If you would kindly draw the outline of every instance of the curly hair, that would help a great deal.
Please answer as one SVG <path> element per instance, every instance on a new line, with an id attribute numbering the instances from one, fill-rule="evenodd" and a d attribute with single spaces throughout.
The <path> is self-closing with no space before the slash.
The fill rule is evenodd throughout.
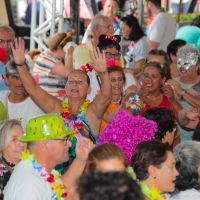
<path id="1" fill-rule="evenodd" d="M 146 142 L 141 142 L 141 143 L 137 145 L 136 150 L 132 158 L 132 166 L 136 175 L 139 180 L 145 180 L 149 177 L 148 170 L 149 166 L 152 165 L 158 168 L 160 168 L 162 163 L 166 161 L 167 157 L 167 152 L 170 151 L 171 153 L 171 148 L 167 145 L 157 141 L 144 141 Z"/>
<path id="2" fill-rule="evenodd" d="M 139 186 L 127 173 L 123 172 L 115 172 L 103 173 L 97 172 L 99 173 L 93 173 L 84 175 L 79 179 L 78 184 L 78 192 L 80 199 L 81 200 L 115 200 L 113 199 L 122 200 L 143 200 L 144 198 L 140 190 Z"/>
<path id="3" fill-rule="evenodd" d="M 198 168 L 200 165 L 200 143 L 196 141 L 186 141 L 176 146 L 174 150 L 174 154 L 176 162 L 176 168 L 179 173 L 179 174 L 176 179 L 176 189 L 179 191 L 183 191 L 185 190 L 194 188 L 198 190 L 200 189 L 199 177 L 198 172 Z"/>

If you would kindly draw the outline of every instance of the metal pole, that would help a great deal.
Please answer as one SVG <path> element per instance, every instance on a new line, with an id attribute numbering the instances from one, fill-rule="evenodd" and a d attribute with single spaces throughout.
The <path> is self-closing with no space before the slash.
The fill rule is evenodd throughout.
<path id="1" fill-rule="evenodd" d="M 79 26 L 80 22 L 79 18 L 79 14 L 80 0 L 70 0 L 70 8 L 71 16 L 72 24 L 72 28 L 75 29 L 76 36 L 75 40 L 78 45 L 79 42 L 79 36 L 80 28 Z"/>
<path id="2" fill-rule="evenodd" d="M 143 0 L 139 0 L 139 23 L 141 26 L 142 28 L 143 24 Z"/>
<path id="3" fill-rule="evenodd" d="M 56 0 L 53 0 L 52 3 L 52 8 L 51 6 L 52 10 L 52 22 L 50 34 L 53 35 L 55 32 L 55 24 L 56 10 Z"/>
<path id="4" fill-rule="evenodd" d="M 64 0 L 60 0 L 60 4 L 59 15 L 59 25 L 58 30 L 59 32 L 63 32 L 64 28 L 63 24 L 64 22 L 63 14 L 64 6 Z"/>
<path id="5" fill-rule="evenodd" d="M 33 0 L 32 2 L 32 6 L 31 21 L 31 32 L 30 45 L 30 49 L 34 49 L 35 48 L 34 33 L 36 26 L 36 17 L 37 11 L 36 2 L 37 4 L 36 0 Z"/>

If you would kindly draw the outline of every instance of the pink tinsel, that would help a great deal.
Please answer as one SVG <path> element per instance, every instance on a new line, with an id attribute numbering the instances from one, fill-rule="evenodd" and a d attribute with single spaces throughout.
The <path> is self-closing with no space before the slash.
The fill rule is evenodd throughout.
<path id="1" fill-rule="evenodd" d="M 98 141 L 99 144 L 110 142 L 115 144 L 119 146 L 124 152 L 127 160 L 130 165 L 131 161 L 131 158 L 134 152 L 136 147 L 140 142 L 150 140 L 154 138 L 155 133 L 157 130 L 157 124 L 154 122 L 143 117 L 139 116 L 135 116 L 129 113 L 123 109 L 120 109 L 112 121 L 100 134 Z"/>

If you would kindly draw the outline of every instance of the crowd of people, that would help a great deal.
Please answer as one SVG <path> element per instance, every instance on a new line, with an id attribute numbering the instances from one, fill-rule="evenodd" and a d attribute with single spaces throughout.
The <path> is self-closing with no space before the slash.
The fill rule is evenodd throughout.
<path id="1" fill-rule="evenodd" d="M 33 49 L 27 52 L 23 38 L 17 37 L 11 27 L 7 25 L 0 25 L 0 154 L 0 199 L 11 200 L 48 200 L 52 199 L 87 200 L 95 199 L 108 200 L 114 199 L 125 200 L 133 199 L 140 200 L 177 200 L 200 199 L 200 92 L 200 52 L 197 44 L 191 44 L 182 39 L 176 39 L 176 23 L 170 14 L 161 10 L 161 0 L 146 0 L 144 7 L 149 11 L 150 17 L 146 31 L 140 26 L 137 17 L 129 14 L 117 19 L 114 13 L 120 9 L 118 0 L 106 0 L 102 12 L 94 16 L 87 30 L 82 44 L 65 48 L 66 44 L 72 39 L 72 32 L 59 32 L 47 38 L 47 51 Z"/>

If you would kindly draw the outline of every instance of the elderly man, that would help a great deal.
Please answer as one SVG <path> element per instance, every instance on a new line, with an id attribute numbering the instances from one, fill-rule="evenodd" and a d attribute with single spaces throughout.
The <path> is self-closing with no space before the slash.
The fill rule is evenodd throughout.
<path id="1" fill-rule="evenodd" d="M 92 50 L 92 46 L 97 46 L 99 42 L 99 36 L 103 34 L 112 35 L 114 32 L 113 22 L 111 18 L 100 14 L 97 14 L 93 19 L 91 23 L 91 40 L 84 45 L 80 46 L 78 46 L 74 49 L 73 60 L 73 65 L 74 69 L 80 69 L 81 66 L 92 62 L 92 57 L 91 59 L 90 51 Z"/>
<path id="2" fill-rule="evenodd" d="M 146 6 L 149 13 L 153 19 L 148 28 L 147 34 L 148 40 L 147 40 L 149 47 L 150 51 L 152 49 L 161 49 L 165 51 L 166 51 L 168 43 L 169 44 L 174 38 L 175 40 L 176 30 L 176 22 L 175 22 L 170 14 L 166 12 L 162 12 L 161 9 L 161 0 L 146 0 Z"/>
<path id="3" fill-rule="evenodd" d="M 65 89 L 66 91 L 66 98 L 62 101 L 50 95 L 38 86 L 28 71 L 26 66 L 24 62 L 24 56 L 25 52 L 24 41 L 20 38 L 15 40 L 15 48 L 13 45 L 12 47 L 15 64 L 17 65 L 19 74 L 23 84 L 25 88 L 30 95 L 39 106 L 44 111 L 48 113 L 57 113 L 61 112 L 61 116 L 63 117 L 65 121 L 66 127 L 74 130 L 74 134 L 78 135 L 78 134 L 86 136 L 90 138 L 95 142 L 95 136 L 98 136 L 101 122 L 104 113 L 110 101 L 111 95 L 111 86 L 107 70 L 105 58 L 105 54 L 100 53 L 99 49 L 94 49 L 92 53 L 94 64 L 94 68 L 99 74 L 101 81 L 101 93 L 90 103 L 86 100 L 86 96 L 90 89 L 89 84 L 89 77 L 83 71 L 79 70 L 72 71 L 68 76 L 68 77 Z"/>
<path id="4" fill-rule="evenodd" d="M 88 152 L 92 146 L 89 147 L 88 145 L 83 148 L 85 144 L 82 140 L 82 147 L 78 146 L 77 158 L 73 161 L 77 163 L 70 166 L 69 172 L 67 172 L 61 177 L 60 173 L 53 168 L 58 164 L 68 160 L 69 156 L 68 151 L 71 144 L 69 140 L 70 136 L 72 136 L 70 130 L 65 129 L 64 121 L 59 115 L 53 114 L 49 114 L 36 117 L 29 120 L 26 127 L 26 133 L 19 139 L 23 142 L 28 142 L 29 151 L 25 152 L 22 152 L 21 158 L 22 160 L 17 164 L 5 189 L 4 196 L 4 200 L 38 200 L 65 199 L 67 195 L 67 191 L 70 191 L 75 183 L 75 179 L 81 174 L 83 169 L 85 165 L 84 161 Z M 69 176 L 70 181 L 66 181 Z M 81 155 L 79 154 L 81 149 Z"/>
<path id="5" fill-rule="evenodd" d="M 11 48 L 11 44 L 14 42 L 15 34 L 13 30 L 10 26 L 4 25 L 0 25 L 0 48 L 2 49 L 2 53 L 6 54 L 4 56 L 3 55 L 4 59 L 0 61 L 0 91 L 4 90 L 8 90 L 9 89 L 5 83 L 4 78 L 5 80 L 5 65 L 9 60 L 12 54 Z M 2 57 L 2 55 L 0 56 Z"/>

